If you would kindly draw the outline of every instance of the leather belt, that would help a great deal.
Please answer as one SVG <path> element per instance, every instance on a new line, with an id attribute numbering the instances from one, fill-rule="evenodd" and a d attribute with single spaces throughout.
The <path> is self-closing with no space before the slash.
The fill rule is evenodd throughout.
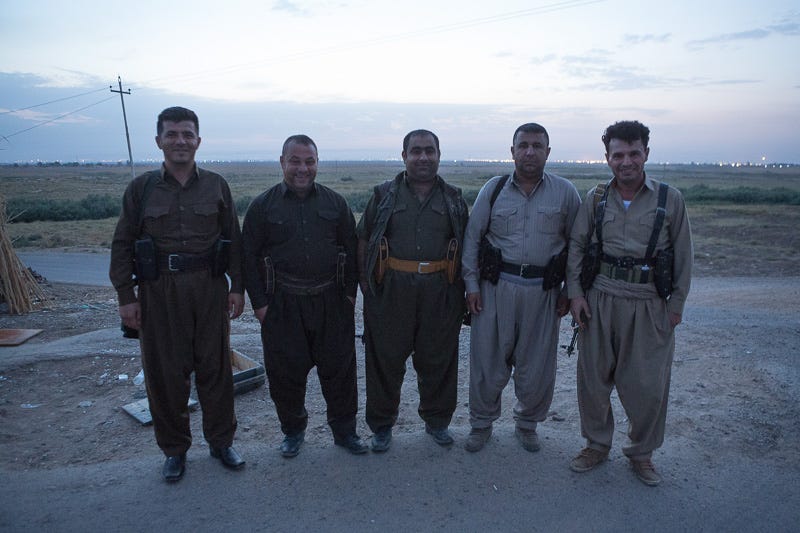
<path id="1" fill-rule="evenodd" d="M 431 261 L 425 261 L 421 262 L 415 261 L 397 259 L 389 256 L 386 263 L 388 268 L 396 271 L 423 274 L 428 274 L 446 270 L 447 266 L 447 260 Z"/>
<path id="2" fill-rule="evenodd" d="M 195 271 L 209 269 L 211 266 L 211 257 L 207 254 L 188 254 L 175 253 L 171 254 L 158 254 L 158 267 L 160 271 L 173 273 Z"/>
<path id="3" fill-rule="evenodd" d="M 649 283 L 652 279 L 652 274 L 653 270 L 647 265 L 632 265 L 629 267 L 619 266 L 602 260 L 600 266 L 599 273 L 612 279 L 624 281 L 631 283 Z"/>
<path id="4" fill-rule="evenodd" d="M 502 272 L 528 279 L 533 278 L 542 278 L 544 275 L 545 267 L 529 264 L 521 264 L 521 265 L 505 262 L 501 262 L 501 269 Z"/>
<path id="5" fill-rule="evenodd" d="M 631 268 L 635 266 L 642 266 L 647 265 L 651 267 L 655 266 L 655 259 L 648 260 L 644 258 L 636 258 L 629 256 L 618 257 L 603 253 L 601 256 L 602 261 L 619 268 Z"/>
<path id="6" fill-rule="evenodd" d="M 310 285 L 302 285 L 292 284 L 280 281 L 277 281 L 278 288 L 282 291 L 289 294 L 311 296 L 320 294 L 335 285 L 334 279 L 320 284 Z"/>

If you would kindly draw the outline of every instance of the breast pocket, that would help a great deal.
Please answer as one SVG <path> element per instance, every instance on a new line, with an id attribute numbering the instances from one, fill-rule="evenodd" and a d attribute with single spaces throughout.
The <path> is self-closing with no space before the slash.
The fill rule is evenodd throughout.
<path id="1" fill-rule="evenodd" d="M 518 231 L 523 221 L 521 216 L 517 207 L 512 208 L 496 209 L 492 215 L 490 229 L 491 233 L 500 236 L 508 236 L 513 234 Z"/>
<path id="2" fill-rule="evenodd" d="M 142 222 L 143 232 L 152 236 L 160 236 L 170 231 L 168 216 L 170 213 L 170 205 L 156 205 L 146 204 L 142 214 L 143 219 Z"/>
<path id="3" fill-rule="evenodd" d="M 272 212 L 267 215 L 267 221 L 268 243 L 271 245 L 281 244 L 289 240 L 294 235 L 294 229 L 293 225 L 287 217 L 283 213 L 277 212 Z"/>
<path id="4" fill-rule="evenodd" d="M 554 206 L 541 206 L 537 208 L 536 219 L 537 228 L 540 232 L 548 234 L 557 234 L 561 231 L 564 219 L 564 215 L 562 212 L 560 207 Z"/>
<path id="5" fill-rule="evenodd" d="M 192 215 L 191 225 L 196 229 L 197 233 L 209 235 L 217 232 L 220 226 L 219 221 L 219 207 L 217 203 L 201 203 L 190 206 L 190 211 Z"/>
<path id="6" fill-rule="evenodd" d="M 318 212 L 319 223 L 322 230 L 322 235 L 333 242 L 336 242 L 336 231 L 338 226 L 339 212 L 334 209 L 320 209 Z"/>

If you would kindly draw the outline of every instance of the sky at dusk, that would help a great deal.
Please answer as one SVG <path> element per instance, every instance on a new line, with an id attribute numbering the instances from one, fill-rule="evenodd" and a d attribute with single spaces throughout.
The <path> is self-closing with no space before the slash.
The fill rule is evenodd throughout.
<path id="1" fill-rule="evenodd" d="M 650 162 L 800 162 L 800 4 L 796 1 L 686 1 L 656 2 L 617 0 L 563 1 L 298 0 L 133 2 L 5 0 L 0 17 L 0 163 L 35 161 L 126 161 L 128 156 L 120 97 L 108 88 L 122 78 L 131 143 L 134 161 L 162 159 L 154 141 L 156 116 L 163 108 L 181 104 L 198 112 L 202 142 L 197 159 L 276 160 L 284 138 L 295 133 L 307 133 L 318 143 L 321 160 L 400 158 L 402 137 L 411 129 L 428 128 L 439 134 L 443 159 L 508 159 L 513 130 L 524 122 L 539 122 L 550 131 L 551 160 L 602 160 L 602 129 L 616 120 L 637 119 L 651 127 Z"/>

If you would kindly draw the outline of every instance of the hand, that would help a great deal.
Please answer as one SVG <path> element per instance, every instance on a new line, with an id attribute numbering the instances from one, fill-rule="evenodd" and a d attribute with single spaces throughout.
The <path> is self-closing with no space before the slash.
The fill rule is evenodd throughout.
<path id="1" fill-rule="evenodd" d="M 566 315 L 569 311 L 569 302 L 568 298 L 564 295 L 560 294 L 557 300 L 556 311 L 559 318 L 561 318 Z"/>
<path id="2" fill-rule="evenodd" d="M 671 325 L 673 329 L 679 324 L 682 322 L 682 315 L 677 313 L 670 312 L 669 315 L 669 320 Z"/>
<path id="3" fill-rule="evenodd" d="M 141 329 L 141 309 L 139 301 L 128 304 L 122 305 L 119 308 L 119 314 L 123 322 L 127 327 L 138 330 Z"/>
<path id="4" fill-rule="evenodd" d="M 265 318 L 267 312 L 268 306 L 267 306 L 262 307 L 257 309 L 254 309 L 254 314 L 259 322 L 263 324 L 263 322 Z"/>
<path id="5" fill-rule="evenodd" d="M 244 307 L 244 298 L 243 294 L 235 293 L 229 293 L 228 298 L 228 310 L 229 318 L 234 319 L 238 318 L 242 314 Z"/>
<path id="6" fill-rule="evenodd" d="M 483 310 L 480 292 L 476 292 L 474 293 L 467 293 L 467 305 L 469 310 L 471 314 L 476 315 L 480 313 Z"/>
<path id="7" fill-rule="evenodd" d="M 570 312 L 574 321 L 576 322 L 581 330 L 585 330 L 587 325 L 585 321 L 580 319 L 583 318 L 587 321 L 592 318 L 587 301 L 583 295 L 570 300 Z"/>

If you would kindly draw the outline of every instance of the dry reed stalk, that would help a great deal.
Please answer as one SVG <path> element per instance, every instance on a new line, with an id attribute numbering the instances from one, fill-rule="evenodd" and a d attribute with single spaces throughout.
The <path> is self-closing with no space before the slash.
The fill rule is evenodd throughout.
<path id="1" fill-rule="evenodd" d="M 29 270 L 20 261 L 14 250 L 10 239 L 6 231 L 7 218 L 5 200 L 0 194 L 0 295 L 5 299 L 10 314 L 22 314 L 31 311 L 36 303 L 42 303 L 46 300 L 46 296 Z"/>

